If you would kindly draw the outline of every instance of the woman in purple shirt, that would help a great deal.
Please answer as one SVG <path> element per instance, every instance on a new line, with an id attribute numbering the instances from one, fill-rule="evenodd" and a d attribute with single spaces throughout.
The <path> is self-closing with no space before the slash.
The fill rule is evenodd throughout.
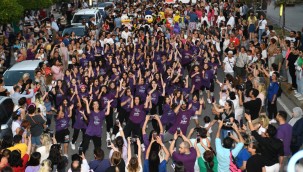
<path id="1" fill-rule="evenodd" d="M 85 104 L 83 100 L 82 102 L 78 96 L 77 110 L 76 108 L 75 115 L 75 124 L 73 126 L 74 130 L 71 145 L 71 147 L 74 151 L 75 149 L 75 143 L 78 137 L 80 131 L 81 129 L 82 135 L 82 141 L 84 140 L 84 136 L 86 132 L 87 124 L 88 123 L 87 112 L 85 110 Z"/>
<path id="2" fill-rule="evenodd" d="M 141 126 L 143 123 L 145 119 L 146 115 L 146 111 L 148 111 L 152 106 L 151 100 L 151 96 L 149 95 L 148 95 L 144 104 L 140 104 L 140 97 L 138 96 L 137 95 L 133 101 L 133 96 L 131 96 L 131 101 L 130 110 L 131 108 L 129 120 L 126 125 L 124 129 L 125 136 L 127 137 L 131 136 L 131 132 L 133 134 L 133 138 L 135 136 L 141 138 L 142 141 L 141 130 Z M 135 151 L 137 151 L 137 149 L 135 146 Z"/>
<path id="3" fill-rule="evenodd" d="M 69 136 L 70 132 L 68 128 L 69 126 L 69 122 L 70 118 L 72 115 L 72 110 L 74 106 L 73 104 L 70 106 L 68 106 L 68 102 L 67 99 L 64 99 L 61 106 L 60 106 L 58 114 L 56 120 L 55 119 L 56 125 L 56 132 L 55 136 L 57 141 L 59 144 L 63 144 L 63 153 L 67 155 L 68 155 L 68 150 Z"/>
<path id="4" fill-rule="evenodd" d="M 86 97 L 82 100 L 84 101 L 86 105 L 86 109 L 88 116 L 89 114 L 89 119 L 88 126 L 85 133 L 83 141 L 81 146 L 83 147 L 83 152 L 85 153 L 88 148 L 90 141 L 92 138 L 94 145 L 94 147 L 101 147 L 101 141 L 102 131 L 102 127 L 105 116 L 109 115 L 110 107 L 110 105 L 113 100 L 111 100 L 107 101 L 107 108 L 103 110 L 100 110 L 98 101 L 94 101 L 93 104 L 93 110 L 91 111 L 89 107 L 89 103 Z"/>

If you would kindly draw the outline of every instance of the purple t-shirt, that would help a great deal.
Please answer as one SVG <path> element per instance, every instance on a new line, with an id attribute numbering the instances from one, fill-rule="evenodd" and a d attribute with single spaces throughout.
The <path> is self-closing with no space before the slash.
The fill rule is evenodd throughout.
<path id="1" fill-rule="evenodd" d="M 108 93 L 103 95 L 102 96 L 100 100 L 101 102 L 101 109 L 105 109 L 107 106 L 107 102 L 115 98 L 114 97 L 112 94 Z"/>
<path id="2" fill-rule="evenodd" d="M 131 109 L 130 108 L 131 101 L 129 101 L 123 106 L 121 106 L 122 108 L 128 112 L 130 112 Z M 124 94 L 121 98 L 121 103 L 124 102 L 130 98 L 131 97 L 129 97 L 125 95 Z"/>
<path id="3" fill-rule="evenodd" d="M 141 85 L 137 85 L 136 88 L 136 95 L 137 97 L 138 95 L 143 103 L 146 99 L 147 94 L 146 93 L 147 89 L 147 85 L 145 84 Z"/>
<path id="4" fill-rule="evenodd" d="M 68 113 L 68 109 L 67 107 L 64 111 L 63 109 L 64 113 L 64 117 L 59 119 L 56 118 L 56 132 L 61 131 L 69 127 L 69 120 Z"/>
<path id="5" fill-rule="evenodd" d="M 197 155 L 197 154 L 196 150 L 192 147 L 190 149 L 190 154 L 181 154 L 175 151 L 174 153 L 173 151 L 172 158 L 175 162 L 176 161 L 182 162 L 184 166 L 186 172 L 194 172 L 194 168 Z"/>
<path id="6" fill-rule="evenodd" d="M 190 63 L 192 60 L 191 55 L 192 55 L 190 50 L 187 51 L 185 50 L 181 52 L 182 57 L 181 62 L 182 65 L 186 65 Z"/>
<path id="7" fill-rule="evenodd" d="M 191 109 L 188 109 L 184 110 L 180 109 L 176 117 L 175 123 L 173 125 L 169 130 L 168 132 L 171 134 L 174 134 L 179 126 L 183 134 L 187 133 L 187 129 L 189 125 L 190 121 L 190 118 L 195 115 L 195 111 Z"/>
<path id="8" fill-rule="evenodd" d="M 286 156 L 291 155 L 290 144 L 291 144 L 292 132 L 292 126 L 290 124 L 286 123 L 284 124 L 283 124 L 279 126 L 277 131 L 276 138 L 280 139 L 281 140 L 282 140 L 284 148 L 284 156 Z"/>
<path id="9" fill-rule="evenodd" d="M 170 106 L 171 105 L 166 104 L 164 105 L 163 106 L 163 113 L 161 119 L 162 124 L 165 125 L 170 123 L 173 124 L 175 120 L 176 115 L 175 114 L 173 110 Z"/>
<path id="10" fill-rule="evenodd" d="M 75 122 L 73 127 L 76 129 L 85 129 L 87 128 L 87 124 L 86 124 L 82 114 L 80 113 L 78 109 L 77 108 L 76 113 Z M 84 113 L 85 114 L 86 114 L 85 110 Z"/>
<path id="11" fill-rule="evenodd" d="M 101 137 L 102 131 L 102 127 L 103 121 L 105 117 L 105 110 L 102 110 L 98 112 L 92 111 L 91 110 L 91 114 L 89 116 L 89 122 L 86 132 L 86 134 L 90 136 L 94 136 Z"/>
<path id="12" fill-rule="evenodd" d="M 205 70 L 204 75 L 202 71 L 201 77 L 202 76 L 201 80 L 202 86 L 204 86 L 208 88 L 210 87 L 211 83 L 211 79 L 213 79 L 213 71 L 211 70 Z"/>
<path id="13" fill-rule="evenodd" d="M 143 104 L 139 105 L 134 105 L 134 106 L 131 110 L 129 120 L 130 120 L 134 123 L 137 124 L 141 124 L 145 119 L 146 113 L 146 109 L 145 109 Z"/>
<path id="14" fill-rule="evenodd" d="M 159 91 L 160 90 L 156 90 L 151 94 L 151 98 L 152 104 L 156 105 L 158 102 L 159 96 L 161 95 Z M 149 89 L 148 93 L 150 91 Z"/>

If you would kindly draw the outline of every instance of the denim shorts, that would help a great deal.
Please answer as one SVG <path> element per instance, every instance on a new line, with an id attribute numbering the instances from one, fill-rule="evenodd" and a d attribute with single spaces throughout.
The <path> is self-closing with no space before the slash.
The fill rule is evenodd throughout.
<path id="1" fill-rule="evenodd" d="M 40 136 L 35 136 L 37 137 L 31 137 L 31 140 L 32 144 L 36 145 L 38 145 L 36 146 L 41 145 L 40 138 Z"/>

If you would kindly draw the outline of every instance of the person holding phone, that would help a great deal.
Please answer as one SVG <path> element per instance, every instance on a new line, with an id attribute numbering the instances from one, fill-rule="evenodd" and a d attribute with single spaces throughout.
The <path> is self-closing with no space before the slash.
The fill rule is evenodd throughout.
<path id="1" fill-rule="evenodd" d="M 194 167 L 197 155 L 197 153 L 195 149 L 192 145 L 189 139 L 184 135 L 183 134 L 182 130 L 180 130 L 180 134 L 177 133 L 179 132 L 175 132 L 174 137 L 169 148 L 169 151 L 171 155 L 173 160 L 178 162 L 182 162 L 184 164 L 184 168 L 186 172 L 194 172 Z M 175 149 L 174 151 L 176 141 L 179 137 L 183 140 L 179 146 L 178 153 Z"/>

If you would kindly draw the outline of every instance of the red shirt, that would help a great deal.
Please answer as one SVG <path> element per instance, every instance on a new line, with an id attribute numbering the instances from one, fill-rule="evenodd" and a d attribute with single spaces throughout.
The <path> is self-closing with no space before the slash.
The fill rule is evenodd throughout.
<path id="1" fill-rule="evenodd" d="M 240 42 L 238 38 L 236 37 L 232 38 L 230 38 L 230 42 L 235 44 L 233 45 L 236 47 L 238 47 L 240 44 Z"/>
<path id="2" fill-rule="evenodd" d="M 24 172 L 25 171 L 26 165 L 29 159 L 29 155 L 26 153 L 22 158 L 23 162 L 22 160 L 22 167 L 12 167 L 14 172 Z"/>

